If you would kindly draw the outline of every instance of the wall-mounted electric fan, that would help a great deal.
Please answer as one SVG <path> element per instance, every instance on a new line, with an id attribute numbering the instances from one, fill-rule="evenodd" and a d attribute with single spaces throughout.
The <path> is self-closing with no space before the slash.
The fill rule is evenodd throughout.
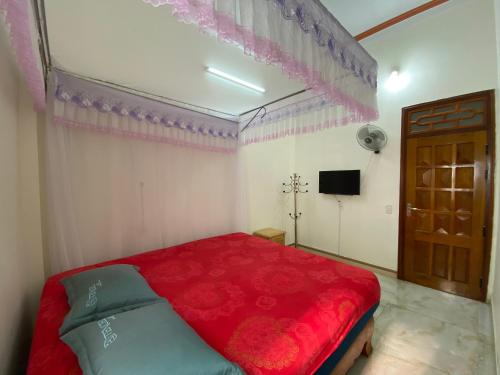
<path id="1" fill-rule="evenodd" d="M 387 143 L 387 135 L 383 129 L 374 125 L 368 124 L 363 126 L 358 130 L 357 135 L 357 140 L 360 145 L 367 150 L 375 152 L 377 155 L 380 151 Z"/>

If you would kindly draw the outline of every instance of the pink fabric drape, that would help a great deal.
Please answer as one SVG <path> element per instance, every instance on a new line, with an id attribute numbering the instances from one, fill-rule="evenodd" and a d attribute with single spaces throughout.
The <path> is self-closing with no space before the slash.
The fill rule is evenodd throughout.
<path id="1" fill-rule="evenodd" d="M 336 106 L 343 107 L 342 116 L 337 122 L 363 122 L 372 121 L 378 118 L 376 98 L 377 63 L 361 46 L 317 0 L 142 0 L 153 6 L 170 5 L 174 16 L 183 22 L 196 24 L 203 31 L 214 34 L 221 40 L 238 46 L 257 60 L 281 66 L 284 72 L 292 78 L 301 79 L 306 86 L 323 95 Z"/>
<path id="2" fill-rule="evenodd" d="M 33 11 L 29 0 L 0 0 L 0 11 L 4 11 L 6 25 L 10 35 L 11 44 L 24 80 L 33 99 L 35 109 L 38 111 L 43 111 L 46 105 L 45 96 L 45 86 L 43 72 L 41 65 L 41 59 L 38 47 Z"/>

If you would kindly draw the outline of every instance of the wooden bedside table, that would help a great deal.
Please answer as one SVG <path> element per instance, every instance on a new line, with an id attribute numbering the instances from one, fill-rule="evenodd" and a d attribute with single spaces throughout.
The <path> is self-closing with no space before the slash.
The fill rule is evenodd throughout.
<path id="1" fill-rule="evenodd" d="M 254 232 L 253 235 L 266 239 L 267 239 L 280 244 L 285 245 L 285 231 L 280 230 L 272 228 L 266 228 Z"/>

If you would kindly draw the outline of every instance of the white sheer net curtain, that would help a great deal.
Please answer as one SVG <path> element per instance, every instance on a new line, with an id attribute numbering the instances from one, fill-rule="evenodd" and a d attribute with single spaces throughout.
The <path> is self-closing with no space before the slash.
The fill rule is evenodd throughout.
<path id="1" fill-rule="evenodd" d="M 326 97 L 328 101 L 343 109 L 339 113 L 349 115 L 349 122 L 365 122 L 377 120 L 378 116 L 376 94 L 378 64 L 323 5 L 320 0 L 146 0 L 142 1 L 156 7 L 168 4 L 174 16 L 180 21 L 197 25 L 203 31 L 216 36 L 220 40 L 238 46 L 247 54 L 252 56 L 258 61 L 280 66 L 285 74 L 293 78 L 302 80 L 305 86 Z"/>
<path id="2" fill-rule="evenodd" d="M 125 256 L 152 249 L 166 247 L 192 240 L 231 232 L 236 230 L 236 185 L 237 181 L 236 154 L 213 152 L 132 138 L 116 136 L 86 129 L 70 128 L 53 123 L 52 116 L 48 115 L 46 127 L 47 217 L 48 241 L 52 273 L 84 265 Z"/>

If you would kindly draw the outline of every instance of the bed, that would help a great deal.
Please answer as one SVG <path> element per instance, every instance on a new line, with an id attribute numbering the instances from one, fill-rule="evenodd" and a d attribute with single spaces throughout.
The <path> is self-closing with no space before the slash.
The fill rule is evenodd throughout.
<path id="1" fill-rule="evenodd" d="M 237 363 L 250 375 L 276 374 L 344 374 L 361 351 L 369 355 L 374 314 L 380 300 L 380 286 L 374 274 L 368 271 L 242 233 L 226 235 L 205 239 L 69 271 L 50 277 L 44 287 L 38 312 L 28 368 L 28 375 L 77 375 L 81 374 L 76 357 L 59 338 L 58 330 L 69 308 L 65 292 L 59 281 L 65 276 L 98 266 L 120 263 L 136 265 L 155 292 L 169 301 L 180 316 L 212 347 L 228 359 Z"/>

